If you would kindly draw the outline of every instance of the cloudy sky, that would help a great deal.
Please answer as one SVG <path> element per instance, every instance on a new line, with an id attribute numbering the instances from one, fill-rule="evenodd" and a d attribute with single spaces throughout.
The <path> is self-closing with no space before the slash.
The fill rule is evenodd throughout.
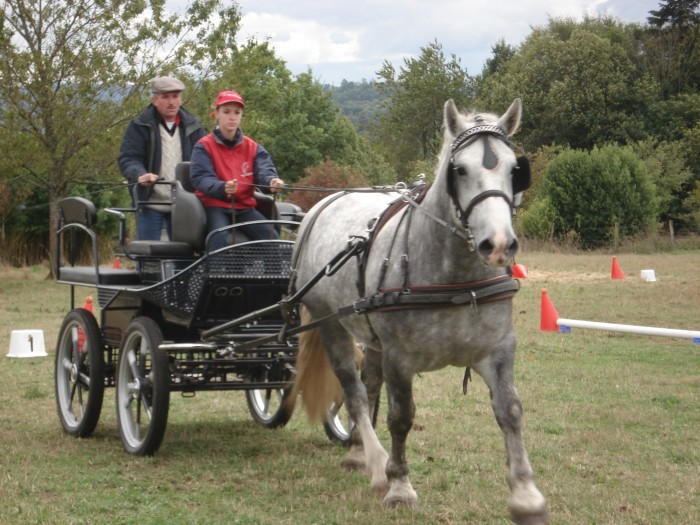
<path id="1" fill-rule="evenodd" d="M 491 46 L 502 38 L 511 45 L 519 45 L 533 28 L 545 25 L 549 17 L 569 17 L 582 18 L 584 14 L 609 14 L 625 22 L 646 22 L 649 11 L 658 9 L 661 0 L 348 0 L 237 0 L 242 12 L 242 26 L 238 37 L 241 42 L 252 36 L 259 40 L 269 39 L 279 57 L 286 61 L 288 67 L 295 75 L 311 68 L 315 78 L 322 82 L 337 85 L 344 79 L 354 81 L 373 80 L 385 59 L 398 68 L 406 57 L 420 56 L 420 48 L 436 40 L 442 45 L 446 56 L 455 54 L 471 75 L 480 73 L 485 62 L 491 55 Z"/>

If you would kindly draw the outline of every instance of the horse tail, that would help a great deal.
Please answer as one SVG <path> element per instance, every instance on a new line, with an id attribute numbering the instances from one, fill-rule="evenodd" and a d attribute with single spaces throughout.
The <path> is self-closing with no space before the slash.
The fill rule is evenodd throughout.
<path id="1" fill-rule="evenodd" d="M 294 403 L 300 393 L 303 404 L 308 417 L 313 422 L 324 422 L 332 402 L 339 404 L 343 401 L 343 393 L 340 383 L 331 366 L 318 329 L 311 329 L 301 333 L 299 339 L 299 350 L 296 361 L 296 375 L 287 399 L 289 403 Z M 313 321 L 312 315 L 303 306 L 300 313 L 302 326 Z M 356 362 L 361 363 L 362 351 L 354 344 Z"/>

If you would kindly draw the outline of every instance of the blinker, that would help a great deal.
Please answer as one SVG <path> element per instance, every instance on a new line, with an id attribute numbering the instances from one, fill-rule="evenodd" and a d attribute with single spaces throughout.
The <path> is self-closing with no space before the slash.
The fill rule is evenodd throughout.
<path id="1" fill-rule="evenodd" d="M 526 156 L 521 156 L 517 158 L 517 163 L 512 172 L 512 183 L 513 195 L 520 193 L 527 189 L 531 186 L 531 173 L 529 161 Z"/>

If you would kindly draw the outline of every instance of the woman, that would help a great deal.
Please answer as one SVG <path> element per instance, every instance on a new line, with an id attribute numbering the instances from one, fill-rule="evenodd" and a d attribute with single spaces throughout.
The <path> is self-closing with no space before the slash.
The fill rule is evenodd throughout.
<path id="1" fill-rule="evenodd" d="M 195 146 L 191 158 L 190 175 L 192 183 L 205 208 L 209 232 L 236 223 L 242 223 L 267 219 L 255 207 L 254 186 L 265 188 L 274 193 L 281 191 L 285 184 L 278 176 L 270 155 L 263 147 L 242 133 L 240 126 L 245 104 L 241 96 L 235 91 L 221 91 L 216 98 L 214 114 L 216 122 L 215 130 L 200 140 Z M 274 228 L 268 224 L 251 224 L 239 228 L 252 240 L 270 239 L 276 236 Z M 212 238 L 209 245 L 210 251 L 226 246 L 226 235 L 217 235 Z"/>

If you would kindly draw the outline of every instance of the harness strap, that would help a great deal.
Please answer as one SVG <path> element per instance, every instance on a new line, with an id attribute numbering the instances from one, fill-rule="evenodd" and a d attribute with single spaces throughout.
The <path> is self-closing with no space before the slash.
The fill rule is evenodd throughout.
<path id="1" fill-rule="evenodd" d="M 302 234 L 302 235 L 296 242 L 299 246 L 299 250 L 295 250 L 291 264 L 292 269 L 288 289 L 288 294 L 293 295 L 296 291 L 297 263 L 302 249 L 306 248 L 306 240 L 313 226 L 323 210 L 342 196 L 347 195 L 347 191 L 342 193 L 338 193 L 329 198 L 321 208 L 311 217 Z"/>
<path id="2" fill-rule="evenodd" d="M 382 288 L 374 295 L 359 299 L 353 303 L 354 313 L 360 313 L 368 311 L 383 311 L 424 307 L 451 306 L 470 304 L 476 308 L 479 304 L 508 299 L 514 296 L 519 289 L 519 283 L 508 275 L 504 275 L 478 282 L 448 285 L 435 285 L 415 286 L 408 290 L 397 288 Z"/>

